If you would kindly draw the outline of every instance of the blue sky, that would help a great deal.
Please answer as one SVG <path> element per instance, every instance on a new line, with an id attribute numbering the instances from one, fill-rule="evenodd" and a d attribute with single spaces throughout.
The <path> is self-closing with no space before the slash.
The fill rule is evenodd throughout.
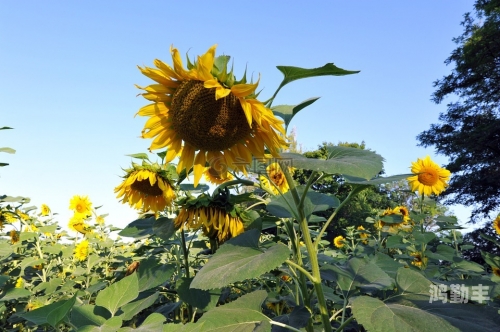
<path id="1" fill-rule="evenodd" d="M 432 82 L 452 71 L 444 62 L 456 45 L 451 40 L 462 33 L 461 21 L 464 13 L 472 10 L 473 0 L 377 1 L 311 1 L 303 2 L 277 1 L 228 2 L 206 1 L 66 1 L 38 1 L 0 2 L 0 125 L 16 129 L 0 132 L 0 146 L 17 149 L 16 154 L 0 154 L 0 161 L 11 163 L 8 167 L 0 168 L 0 194 L 30 197 L 32 205 L 48 204 L 64 226 L 73 213 L 68 209 L 72 195 L 88 195 L 94 206 L 104 205 L 100 211 L 109 213 L 108 221 L 121 228 L 135 219 L 136 212 L 116 199 L 113 190 L 121 181 L 122 169 L 130 165 L 131 158 L 125 155 L 146 151 L 151 141 L 138 138 L 146 119 L 133 116 L 148 101 L 136 96 L 140 91 L 133 84 L 146 85 L 152 82 L 139 72 L 137 65 L 151 66 L 155 57 L 171 64 L 169 52 L 170 44 L 192 57 L 205 52 L 212 44 L 218 44 L 217 53 L 233 56 L 236 77 L 241 76 L 245 68 L 256 78 L 260 75 L 261 99 L 267 99 L 281 82 L 282 76 L 275 66 L 286 65 L 313 68 L 332 62 L 344 69 L 362 71 L 358 74 L 342 77 L 322 77 L 294 82 L 282 89 L 274 104 L 296 104 L 311 97 L 322 97 L 318 101 L 297 115 L 291 123 L 304 150 L 313 150 L 323 141 L 336 143 L 340 141 L 361 142 L 384 157 L 386 175 L 408 173 L 412 161 L 429 154 L 439 164 L 446 164 L 445 156 L 436 156 L 433 148 L 416 147 L 416 136 L 437 121 L 439 113 L 446 110 L 446 105 L 434 105 L 429 99 L 433 91 Z M 468 210 L 456 206 L 455 211 L 461 221 L 466 221 Z"/>

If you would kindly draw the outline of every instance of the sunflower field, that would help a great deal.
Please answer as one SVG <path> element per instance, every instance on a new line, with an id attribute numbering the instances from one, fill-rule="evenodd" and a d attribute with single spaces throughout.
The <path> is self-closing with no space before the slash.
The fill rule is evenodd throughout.
<path id="1" fill-rule="evenodd" d="M 67 199 L 74 214 L 64 231 L 49 203 L 36 208 L 24 197 L 0 196 L 0 326 L 3 331 L 279 331 L 495 331 L 500 323 L 500 257 L 483 251 L 484 266 L 463 258 L 462 252 L 474 246 L 464 242 L 456 217 L 436 213 L 436 197 L 446 189 L 451 173 L 427 157 L 417 159 L 411 166 L 411 174 L 383 177 L 383 158 L 373 151 L 345 146 L 327 146 L 324 158 L 309 158 L 291 148 L 287 128 L 294 115 L 316 101 L 314 97 L 296 105 L 272 105 L 281 88 L 292 81 L 320 76 L 344 76 L 358 73 L 337 67 L 332 63 L 312 69 L 278 65 L 284 80 L 267 100 L 259 101 L 258 83 L 248 79 L 245 73 L 238 79 L 229 67 L 230 56 L 216 56 L 216 45 L 204 54 L 183 63 L 178 50 L 171 47 L 172 65 L 156 59 L 153 67 L 139 67 L 140 71 L 155 82 L 139 89 L 149 103 L 136 113 L 146 119 L 141 138 L 151 139 L 150 151 L 130 155 L 133 161 L 114 190 L 119 200 L 138 211 L 138 218 L 122 230 L 107 223 L 105 207 L 93 205 L 91 197 L 76 195 Z M 362 220 L 343 218 L 350 224 L 339 233 L 331 233 L 339 213 L 369 189 L 401 182 L 402 198 Z M 333 178 L 346 195 L 334 195 L 323 190 Z M 500 237 L 483 236 L 489 241 L 500 246 Z M 492 224 L 500 236 L 500 216 Z M 1 148 L 2 152 L 14 153 L 12 148 Z"/>

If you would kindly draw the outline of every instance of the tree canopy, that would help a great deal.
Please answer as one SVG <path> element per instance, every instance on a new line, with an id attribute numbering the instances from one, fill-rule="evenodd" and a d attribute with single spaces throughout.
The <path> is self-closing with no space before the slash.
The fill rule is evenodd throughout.
<path id="1" fill-rule="evenodd" d="M 474 7 L 476 14 L 466 13 L 462 22 L 464 29 L 463 35 L 453 39 L 457 46 L 445 63 L 455 65 L 450 74 L 434 82 L 435 91 L 431 99 L 438 104 L 451 95 L 459 96 L 456 100 L 447 104 L 447 111 L 439 115 L 440 123 L 431 125 L 430 129 L 418 135 L 419 146 L 435 146 L 437 152 L 449 157 L 449 163 L 445 167 L 453 173 L 448 188 L 443 194 L 443 204 L 461 204 L 474 207 L 470 220 L 474 222 L 500 208 L 500 32 L 500 0 L 476 0 Z"/>

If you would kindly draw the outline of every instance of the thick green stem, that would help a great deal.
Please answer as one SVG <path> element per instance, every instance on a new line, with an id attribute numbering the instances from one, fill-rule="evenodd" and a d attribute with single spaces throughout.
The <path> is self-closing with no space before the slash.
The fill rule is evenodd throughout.
<path id="1" fill-rule="evenodd" d="M 312 282 L 317 296 L 320 313 L 323 324 L 324 331 L 328 332 L 332 331 L 328 310 L 322 287 L 318 260 L 316 247 L 313 244 L 311 236 L 309 231 L 308 224 L 303 208 L 299 208 L 301 200 L 299 196 L 293 179 L 289 172 L 287 166 L 281 167 L 291 191 L 292 196 L 297 207 L 299 217 L 298 221 L 309 256 L 310 264 L 311 264 L 312 276 L 311 282 Z M 312 321 L 310 318 L 309 323 L 310 328 Z M 305 190 L 303 194 L 304 195 L 308 194 Z"/>

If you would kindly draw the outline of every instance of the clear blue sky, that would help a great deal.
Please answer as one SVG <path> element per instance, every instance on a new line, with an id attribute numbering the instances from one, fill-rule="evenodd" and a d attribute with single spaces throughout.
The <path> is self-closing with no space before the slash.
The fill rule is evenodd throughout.
<path id="1" fill-rule="evenodd" d="M 429 99 L 433 91 L 432 82 L 452 71 L 443 63 L 455 46 L 451 39 L 462 33 L 461 20 L 464 13 L 472 10 L 473 0 L 377 1 L 313 1 L 276 1 L 227 2 L 217 1 L 0 1 L 0 126 L 10 126 L 16 130 L 0 131 L 0 146 L 17 149 L 16 155 L 0 153 L 0 161 L 11 163 L 8 167 L 0 168 L 0 194 L 31 197 L 33 205 L 47 204 L 58 214 L 61 225 L 66 225 L 72 213 L 69 209 L 69 200 L 75 194 L 88 195 L 95 206 L 103 205 L 100 211 L 109 213 L 108 221 L 120 228 L 135 219 L 136 212 L 116 199 L 112 189 L 120 183 L 121 169 L 129 166 L 131 159 L 125 155 L 146 151 L 151 141 L 139 138 L 145 119 L 133 115 L 148 102 L 139 96 L 134 84 L 146 85 L 152 82 L 140 74 L 137 65 L 151 66 L 155 57 L 171 63 L 169 48 L 172 44 L 192 57 L 205 52 L 212 44 L 218 44 L 217 53 L 233 56 L 237 78 L 246 67 L 256 77 L 261 74 L 262 99 L 268 99 L 283 78 L 275 65 L 288 65 L 312 68 L 331 62 L 344 69 L 361 70 L 360 74 L 343 77 L 324 77 L 298 81 L 287 86 L 282 90 L 274 104 L 296 104 L 311 97 L 322 98 L 295 117 L 289 127 L 296 127 L 299 142 L 307 150 L 315 149 L 322 141 L 366 142 L 367 147 L 384 156 L 386 175 L 408 173 L 411 162 L 428 154 L 439 164 L 446 164 L 446 157 L 435 155 L 434 149 L 417 147 L 416 136 L 437 121 L 439 113 L 445 111 L 445 105 L 435 105 Z M 468 215 L 465 209 L 454 208 L 460 220 L 465 222 Z"/>

